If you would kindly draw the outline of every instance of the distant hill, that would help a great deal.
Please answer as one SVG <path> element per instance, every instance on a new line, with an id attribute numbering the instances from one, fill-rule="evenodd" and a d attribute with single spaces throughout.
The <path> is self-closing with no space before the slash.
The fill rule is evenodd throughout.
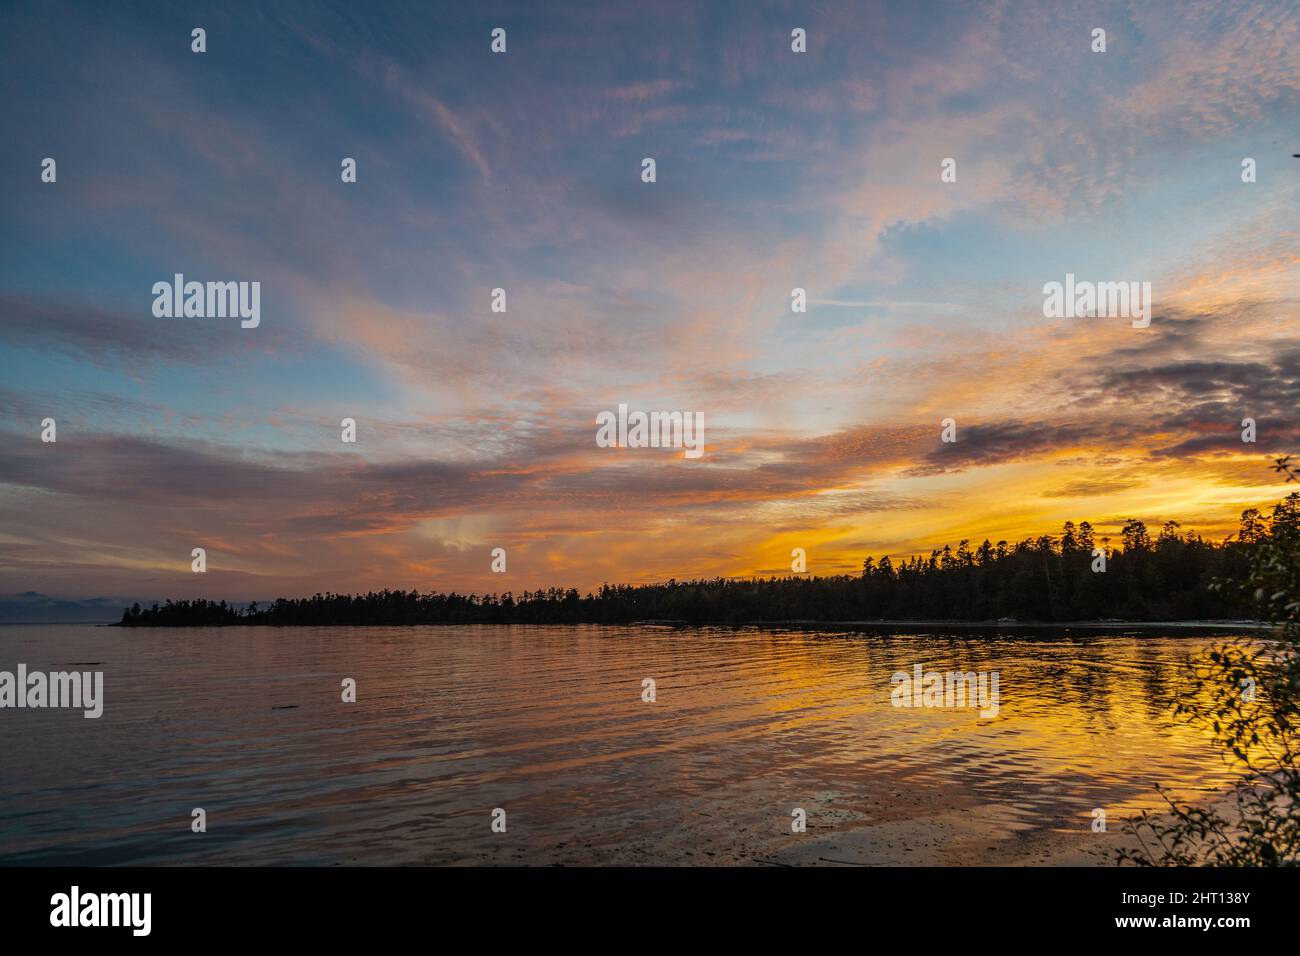
<path id="1" fill-rule="evenodd" d="M 0 623 L 112 623 L 120 620 L 123 606 L 132 604 L 132 600 L 118 597 L 98 597 L 83 599 L 60 599 L 32 591 L 0 596 Z"/>

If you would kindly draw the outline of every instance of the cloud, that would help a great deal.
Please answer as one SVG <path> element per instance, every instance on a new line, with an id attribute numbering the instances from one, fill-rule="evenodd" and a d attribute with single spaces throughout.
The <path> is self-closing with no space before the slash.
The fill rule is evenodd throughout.
<path id="1" fill-rule="evenodd" d="M 28 41 L 0 63 L 0 78 L 43 87 L 41 99 L 17 102 L 2 153 L 23 169 L 39 146 L 61 156 L 58 189 L 16 182 L 4 220 L 24 242 L 0 292 L 0 343 L 24 362 L 20 387 L 5 385 L 1 584 L 43 589 L 51 580 L 116 593 L 201 587 L 243 598 L 329 586 L 501 587 L 477 558 L 490 542 L 511 548 L 512 587 L 780 568 L 795 538 L 816 543 L 824 567 L 852 567 L 871 548 L 918 549 L 946 536 L 1011 536 L 1055 525 L 1077 497 L 1105 502 L 1105 513 L 1222 515 L 1271 494 L 1261 458 L 1298 442 L 1296 191 L 1264 157 L 1295 112 L 1298 28 L 1282 4 L 1106 5 L 1087 13 L 1048 2 L 1001 2 L 976 7 L 823 5 L 806 9 L 809 53 L 790 54 L 788 29 L 742 5 L 519 9 L 508 56 L 492 57 L 473 17 L 429 21 L 392 8 L 359 21 L 332 10 L 272 10 L 233 60 L 168 52 L 156 29 L 127 8 L 20 18 Z M 1124 263 L 1158 281 L 1153 327 L 1042 320 L 1037 289 L 1075 261 Z M 149 316 L 148 284 L 181 269 L 260 279 L 277 308 L 256 333 Z M 594 448 L 594 413 L 620 403 L 705 413 L 707 458 Z M 196 584 L 185 556 L 198 541 L 212 546 L 214 572 Z M 41 446 L 32 425 L 58 399 L 60 442 Z M 341 450 L 335 428 L 343 413 L 360 419 L 362 444 Z M 1103 58 L 1086 49 L 1095 16 L 1108 23 L 1113 47 Z M 1236 154 L 1261 152 L 1261 181 L 1239 184 Z M 341 156 L 359 158 L 358 183 L 338 181 Z M 658 184 L 639 182 L 642 156 L 660 159 Z M 1242 448 L 1239 421 L 1258 420 L 1260 444 Z M 939 160 L 958 159 L 958 183 L 939 183 Z M 943 417 L 958 419 L 958 443 L 938 442 Z M 794 286 L 809 291 L 810 313 L 789 311 Z M 487 308 L 495 287 L 508 289 L 508 313 Z"/>
<path id="2" fill-rule="evenodd" d="M 271 327 L 255 336 L 242 333 L 237 319 L 158 319 L 152 315 L 153 296 L 148 287 L 141 287 L 139 311 L 134 314 L 98 306 L 54 300 L 41 296 L 0 292 L 0 344 L 67 355 L 101 364 L 129 364 L 172 362 L 191 364 L 270 348 L 284 341 L 282 332 Z"/>

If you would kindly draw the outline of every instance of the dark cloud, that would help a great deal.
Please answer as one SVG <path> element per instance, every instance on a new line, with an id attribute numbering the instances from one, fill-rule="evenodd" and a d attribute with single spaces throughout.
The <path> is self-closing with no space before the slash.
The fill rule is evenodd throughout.
<path id="1" fill-rule="evenodd" d="M 1245 361 L 1217 360 L 1182 361 L 1108 372 L 1101 376 L 1101 387 L 1155 413 L 1155 431 L 1182 436 L 1177 441 L 1151 449 L 1153 456 L 1186 457 L 1215 452 L 1242 451 L 1242 420 L 1249 417 L 1256 422 L 1256 443 L 1260 448 L 1283 449 L 1300 447 L 1300 349 L 1289 348 L 1272 357 Z"/>
<path id="2" fill-rule="evenodd" d="M 1039 421 L 1010 421 L 964 424 L 957 422 L 956 442 L 941 442 L 935 428 L 934 443 L 922 462 L 906 471 L 909 476 L 934 475 L 1021 460 L 1045 453 L 1082 445 L 1100 445 L 1110 442 L 1130 440 L 1134 435 L 1131 427 L 1108 423 L 1051 423 Z"/>

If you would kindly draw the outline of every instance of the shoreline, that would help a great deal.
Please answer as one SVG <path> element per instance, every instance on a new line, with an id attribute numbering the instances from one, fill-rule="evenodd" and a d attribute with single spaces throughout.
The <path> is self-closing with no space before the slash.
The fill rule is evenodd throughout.
<path id="1" fill-rule="evenodd" d="M 989 634 L 1006 633 L 1069 635 L 1076 632 L 1089 635 L 1127 635 L 1160 634 L 1164 636 L 1210 636 L 1249 632 L 1263 635 L 1278 631 L 1277 625 L 1256 621 L 1037 621 L 975 621 L 913 620 L 881 621 L 835 620 L 827 621 L 803 619 L 726 622 L 695 622 L 678 619 L 647 619 L 623 622 L 432 622 L 353 624 L 304 623 L 284 624 L 222 623 L 125 624 L 119 622 L 0 622 L 5 625 L 82 624 L 93 627 L 156 629 L 255 627 L 285 629 L 317 627 L 375 628 L 456 627 L 577 627 L 581 626 L 703 628 L 750 628 L 808 630 L 831 630 L 923 634 L 932 632 Z"/>

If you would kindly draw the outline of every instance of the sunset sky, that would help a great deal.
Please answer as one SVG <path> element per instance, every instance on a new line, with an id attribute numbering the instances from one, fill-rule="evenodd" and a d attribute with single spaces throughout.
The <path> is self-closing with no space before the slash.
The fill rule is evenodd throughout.
<path id="1" fill-rule="evenodd" d="M 208 6 L 20 3 L 0 12 L 0 222 L 0 593 L 243 600 L 384 587 L 479 591 L 789 572 L 791 548 L 805 547 L 813 574 L 858 570 L 863 558 L 1051 531 L 1073 518 L 1112 535 L 1129 516 L 1226 536 L 1244 507 L 1273 503 L 1286 491 L 1267 466 L 1274 454 L 1300 451 L 1300 20 L 1292 3 L 1191 3 L 653 3 L 606 10 L 604 4 L 242 4 L 237 14 Z M 597 448 L 596 415 L 618 408 L 703 412 L 707 452 L 695 461 L 674 450 Z M 1146 330 L 1123 318 L 1044 319 L 1042 286 L 1069 273 L 1091 281 L 1151 281 L 1155 310 Z M 261 282 L 261 321 L 154 318 L 151 287 L 173 277 Z M 190 573 L 191 548 L 207 548 L 208 573 Z M 508 573 L 489 572 L 494 547 L 507 549 Z M 358 182 L 340 181 L 341 158 L 357 159 Z M 489 51 L 492 28 L 507 29 L 507 53 Z M 342 418 L 357 420 L 358 443 L 340 442 Z M 207 53 L 190 52 L 192 28 L 207 29 Z M 57 159 L 57 183 L 40 182 L 42 158 Z M 793 288 L 807 289 L 808 313 L 791 313 Z M 957 420 L 957 443 L 940 443 L 942 419 Z M 1242 444 L 1242 418 L 1258 422 L 1258 443 Z M 641 182 L 642 157 L 656 158 L 657 183 Z M 807 29 L 807 53 L 791 52 L 792 28 Z M 939 181 L 943 158 L 957 159 L 957 182 Z M 1090 51 L 1092 28 L 1107 30 L 1107 52 Z M 507 290 L 508 312 L 490 311 L 494 287 Z M 1256 159 L 1257 182 L 1242 183 L 1242 158 Z M 57 443 L 40 441 L 45 417 L 57 420 Z"/>

